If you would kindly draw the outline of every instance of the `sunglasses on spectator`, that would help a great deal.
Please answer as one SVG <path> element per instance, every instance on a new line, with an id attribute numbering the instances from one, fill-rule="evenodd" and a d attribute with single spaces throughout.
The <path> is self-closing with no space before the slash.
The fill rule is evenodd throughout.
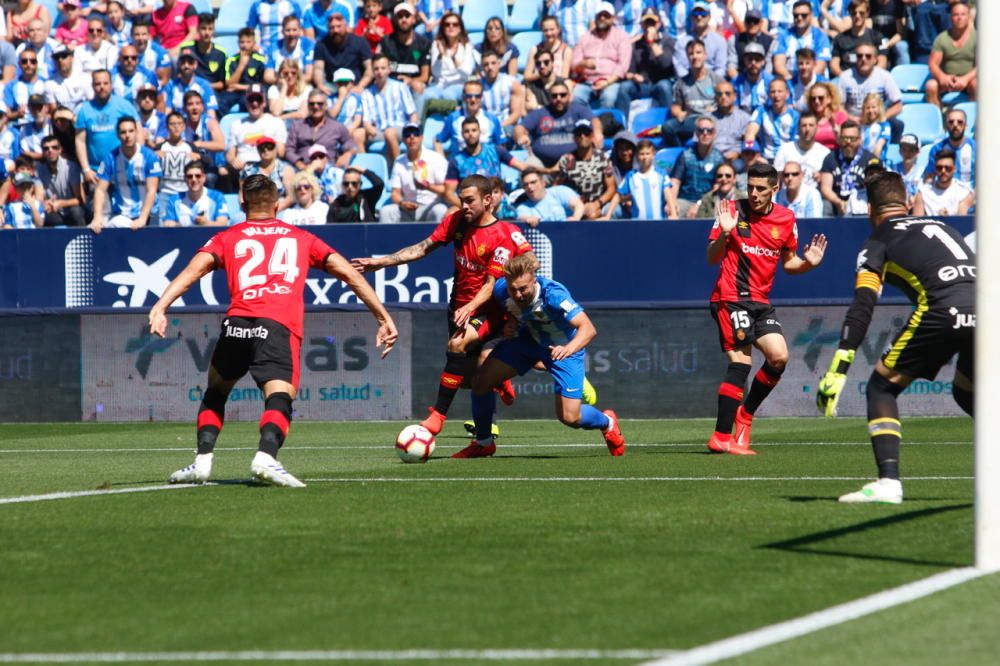
<path id="1" fill-rule="evenodd" d="M 301 183 L 303 184 L 296 185 L 295 189 L 298 190 L 310 190 L 312 189 L 312 185 L 305 183 Z"/>
<path id="2" fill-rule="evenodd" d="M 101 34 L 104 32 L 103 28 L 95 28 L 93 29 L 88 29 L 88 33 L 91 34 Z"/>
<path id="3" fill-rule="evenodd" d="M 404 130 L 402 134 L 403 138 L 406 139 L 416 137 L 421 137 L 421 132 L 414 130 Z"/>
<path id="4" fill-rule="evenodd" d="M 799 13 L 795 13 L 794 12 L 793 17 L 797 19 L 809 18 L 811 16 L 811 12 L 801 12 Z"/>
<path id="5" fill-rule="evenodd" d="M 307 103 L 309 107 L 321 107 L 325 106 L 325 102 L 323 101 L 315 102 L 311 101 Z"/>
<path id="6" fill-rule="evenodd" d="M 120 59 L 124 61 L 137 61 L 138 57 L 139 56 L 122 55 L 121 54 Z"/>
<path id="7" fill-rule="evenodd" d="M 720 173 L 716 175 L 716 180 L 726 180 L 733 179 L 735 178 L 735 174 L 724 173 Z"/>
<path id="8" fill-rule="evenodd" d="M 711 134 L 716 130 L 712 127 L 697 127 L 695 131 L 699 134 Z"/>
<path id="9" fill-rule="evenodd" d="M 857 58 L 860 60 L 874 59 L 877 56 L 873 53 L 857 53 Z"/>
<path id="10" fill-rule="evenodd" d="M 706 17 L 710 14 L 706 11 L 701 9 L 697 9 L 691 12 L 691 16 L 697 18 Z"/>
<path id="11" fill-rule="evenodd" d="M 22 64 L 37 64 L 38 60 L 34 58 L 24 58 L 20 60 L 21 65 Z"/>
<path id="12" fill-rule="evenodd" d="M 310 156 L 310 160 L 321 159 L 328 159 L 328 155 L 327 154 L 319 153 L 315 153 L 311 155 Z"/>
<path id="13" fill-rule="evenodd" d="M 197 179 L 204 178 L 206 174 L 200 173 L 191 172 L 184 175 L 185 179 Z"/>
<path id="14" fill-rule="evenodd" d="M 797 177 L 802 175 L 802 171 L 792 172 L 788 172 L 786 171 L 781 174 L 783 178 L 788 178 Z"/>
<path id="15" fill-rule="evenodd" d="M 552 64 L 553 61 L 550 59 L 538 59 L 537 64 L 540 65 L 548 65 Z"/>
<path id="16" fill-rule="evenodd" d="M 810 96 L 809 100 L 812 101 L 823 101 L 827 99 L 827 95 L 812 95 L 814 96 Z"/>
<path id="17" fill-rule="evenodd" d="M 446 27 L 460 27 L 460 23 L 455 21 L 448 21 L 444 23 L 445 28 Z"/>
<path id="18" fill-rule="evenodd" d="M 277 149 L 275 144 L 266 143 L 258 146 L 257 145 L 258 150 L 273 150 Z"/>
<path id="19" fill-rule="evenodd" d="M 43 150 L 46 151 L 52 151 L 59 150 L 61 146 L 58 144 L 51 144 L 53 145 L 49 145 L 43 146 Z"/>
<path id="20" fill-rule="evenodd" d="M 341 184 L 345 187 L 358 187 L 362 184 L 360 180 L 343 180 Z"/>
<path id="21" fill-rule="evenodd" d="M 467 93 L 462 95 L 466 99 L 479 99 L 483 97 L 483 93 Z"/>
<path id="22" fill-rule="evenodd" d="M 569 97 L 569 93 L 565 93 L 551 92 L 549 96 L 555 99 L 565 98 Z"/>
<path id="23" fill-rule="evenodd" d="M 947 172 L 951 172 L 955 170 L 955 167 L 952 165 L 941 164 L 935 166 L 936 171 Z"/>
<path id="24" fill-rule="evenodd" d="M 946 124 L 950 126 L 954 125 L 955 126 L 963 126 L 967 123 L 961 119 L 950 119 L 946 121 Z"/>

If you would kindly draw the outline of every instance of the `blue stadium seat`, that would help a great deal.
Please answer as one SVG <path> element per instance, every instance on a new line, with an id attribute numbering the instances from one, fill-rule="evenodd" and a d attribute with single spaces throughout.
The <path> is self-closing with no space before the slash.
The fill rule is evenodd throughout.
<path id="1" fill-rule="evenodd" d="M 249 114 L 245 112 L 236 112 L 234 113 L 229 113 L 225 115 L 219 120 L 220 128 L 228 146 L 230 128 L 236 120 L 247 117 Z"/>
<path id="2" fill-rule="evenodd" d="M 654 168 L 658 171 L 665 174 L 669 174 L 673 167 L 678 157 L 686 150 L 682 147 L 669 147 L 658 150 L 654 157 Z"/>
<path id="3" fill-rule="evenodd" d="M 236 34 L 218 35 L 213 41 L 215 45 L 223 50 L 227 56 L 232 56 L 238 54 L 239 50 L 238 41 L 238 37 Z"/>
<path id="4" fill-rule="evenodd" d="M 542 40 L 542 33 L 539 31 L 525 31 L 513 35 L 511 42 L 518 48 L 519 52 L 518 66 L 519 72 L 523 73 L 527 62 L 529 54 L 532 48 L 537 46 Z"/>
<path id="5" fill-rule="evenodd" d="M 216 23 L 216 35 L 236 35 L 240 29 L 247 26 L 251 2 L 229 1 L 231 2 L 223 2 L 220 8 Z"/>
<path id="6" fill-rule="evenodd" d="M 230 223 L 231 225 L 246 221 L 246 214 L 241 208 L 238 194 L 233 193 L 231 194 L 225 194 L 224 197 L 231 219 Z"/>
<path id="7" fill-rule="evenodd" d="M 668 109 L 659 107 L 653 107 L 636 115 L 632 120 L 630 131 L 637 135 L 646 130 L 659 127 L 664 123 L 668 115 Z M 657 146 L 662 145 L 662 138 L 658 135 L 648 137 Z"/>
<path id="8" fill-rule="evenodd" d="M 904 104 L 919 103 L 924 101 L 924 84 L 930 76 L 929 67 L 924 64 L 912 64 L 908 65 L 898 65 L 891 70 L 891 75 L 899 87 L 902 93 L 902 100 Z"/>
<path id="9" fill-rule="evenodd" d="M 896 165 L 902 163 L 902 156 L 898 144 L 888 144 L 885 155 L 885 159 L 884 161 L 886 165 Z"/>
<path id="10" fill-rule="evenodd" d="M 945 135 L 941 112 L 937 106 L 927 103 L 906 104 L 897 118 L 904 123 L 904 132 L 915 134 L 920 140 L 922 145 L 935 142 Z"/>
<path id="11" fill-rule="evenodd" d="M 507 192 L 512 191 L 520 186 L 520 172 L 513 168 L 506 165 L 501 165 L 501 176 L 505 183 Z"/>
<path id="12" fill-rule="evenodd" d="M 426 149 L 434 150 L 434 142 L 437 135 L 444 127 L 445 116 L 431 115 L 425 121 L 423 127 L 423 144 Z"/>
<path id="13" fill-rule="evenodd" d="M 543 4 L 540 0 L 514 0 L 507 23 L 508 30 L 513 33 L 517 33 L 525 31 L 535 30 L 539 25 L 542 14 Z M 523 57 L 527 56 L 527 52 L 522 52 Z"/>
<path id="14" fill-rule="evenodd" d="M 474 32 L 468 32 L 469 43 L 475 46 L 482 44 L 484 37 L 484 31 L 472 31 Z"/>
<path id="15" fill-rule="evenodd" d="M 618 124 L 624 129 L 627 127 L 627 121 L 624 114 L 620 110 L 613 108 L 596 108 L 592 110 L 595 117 L 600 118 L 602 114 L 609 114 L 614 117 Z M 610 150 L 613 146 L 613 135 L 606 129 L 604 129 L 604 150 Z"/>
<path id="16" fill-rule="evenodd" d="M 499 17 L 506 22 L 507 15 L 506 0 L 475 0 L 464 3 L 461 14 L 467 32 L 468 31 L 483 31 L 488 20 L 494 16 Z M 479 42 L 475 40 L 474 44 Z"/>
<path id="17" fill-rule="evenodd" d="M 949 92 L 941 96 L 941 103 L 944 105 L 949 106 L 967 102 L 969 101 L 968 95 L 963 92 Z"/>
<path id="18" fill-rule="evenodd" d="M 385 183 L 385 188 L 381 197 L 378 203 L 379 208 L 388 201 L 390 192 L 388 164 L 384 156 L 377 153 L 369 152 L 355 154 L 351 161 L 351 165 L 363 169 L 370 170 L 377 174 Z M 363 188 L 371 187 L 371 183 L 365 177 L 363 185 Z"/>
<path id="19" fill-rule="evenodd" d="M 976 123 L 977 119 L 977 103 L 969 101 L 956 104 L 953 108 L 956 110 L 964 111 L 967 117 L 967 131 L 971 134 L 975 134 Z"/>
<path id="20" fill-rule="evenodd" d="M 198 13 L 212 13 L 212 9 L 209 0 L 188 0 Z"/>

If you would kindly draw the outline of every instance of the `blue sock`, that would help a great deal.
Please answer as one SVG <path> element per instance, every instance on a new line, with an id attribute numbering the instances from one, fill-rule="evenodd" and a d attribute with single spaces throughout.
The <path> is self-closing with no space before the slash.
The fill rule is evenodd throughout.
<path id="1" fill-rule="evenodd" d="M 580 428 L 587 430 L 598 429 L 604 429 L 609 426 L 610 422 L 609 418 L 599 410 L 592 406 L 587 404 L 581 405 Z"/>
<path id="2" fill-rule="evenodd" d="M 488 440 L 492 438 L 491 428 L 496 406 L 496 394 L 492 390 L 483 395 L 472 394 L 471 399 L 471 409 L 476 431 L 476 439 L 480 441 Z"/>

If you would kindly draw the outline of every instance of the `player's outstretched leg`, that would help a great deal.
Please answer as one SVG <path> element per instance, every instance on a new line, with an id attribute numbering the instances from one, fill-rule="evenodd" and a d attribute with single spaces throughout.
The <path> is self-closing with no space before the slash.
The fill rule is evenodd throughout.
<path id="1" fill-rule="evenodd" d="M 863 486 L 861 490 L 841 496 L 838 500 L 843 503 L 881 503 L 900 504 L 903 499 L 902 485 L 899 479 L 899 461 L 901 434 L 897 398 L 906 386 L 891 382 L 874 370 L 868 382 L 866 393 L 867 399 L 868 429 L 878 470 L 878 479 Z"/>
<path id="2" fill-rule="evenodd" d="M 224 425 L 225 413 L 225 406 L 231 387 L 230 383 L 222 382 L 213 368 L 209 377 L 209 385 L 204 392 L 197 419 L 197 455 L 193 463 L 172 473 L 169 478 L 169 483 L 206 483 L 211 477 L 215 443 Z"/>
<path id="3" fill-rule="evenodd" d="M 523 373 L 500 359 L 512 343 L 503 340 L 477 371 L 472 381 L 472 392 L 471 401 L 474 426 L 474 441 L 468 446 L 451 456 L 454 458 L 478 458 L 491 456 L 496 452 L 495 436 L 492 431 L 493 427 L 493 418 L 496 407 L 496 395 L 493 388 L 510 379 Z M 531 367 L 530 359 L 525 366 L 524 371 Z"/>
<path id="4" fill-rule="evenodd" d="M 736 446 L 732 434 L 737 411 L 743 401 L 745 384 L 751 369 L 750 363 L 731 361 L 728 365 L 725 377 L 718 390 L 718 409 L 715 429 L 708 443 L 709 450 L 718 453 L 729 453 L 747 455 L 753 455 L 755 452 L 748 448 L 743 448 Z"/>
<path id="5" fill-rule="evenodd" d="M 292 399 L 290 393 L 279 391 L 266 396 L 265 409 L 259 421 L 260 438 L 258 451 L 251 464 L 251 475 L 256 480 L 270 485 L 299 488 L 306 485 L 287 471 L 276 459 L 277 454 L 287 436 L 292 416 Z"/>
<path id="6" fill-rule="evenodd" d="M 602 434 L 609 452 L 613 456 L 623 456 L 627 447 L 616 413 L 612 410 L 601 411 L 594 406 L 583 404 L 580 399 L 570 398 L 556 394 L 556 411 L 557 417 L 563 424 L 576 429 L 593 430 L 600 430 Z"/>

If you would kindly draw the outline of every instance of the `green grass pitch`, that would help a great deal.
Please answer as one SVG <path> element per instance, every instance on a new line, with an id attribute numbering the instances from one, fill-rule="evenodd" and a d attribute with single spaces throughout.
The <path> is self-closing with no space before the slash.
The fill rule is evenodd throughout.
<path id="1" fill-rule="evenodd" d="M 254 487 L 245 483 L 256 442 L 256 424 L 228 423 L 218 445 L 213 486 L 0 504 L 0 663 L 22 653 L 77 653 L 278 650 L 597 650 L 609 656 L 579 663 L 638 664 L 642 659 L 616 657 L 614 651 L 682 651 L 972 563 L 973 511 L 971 420 L 904 417 L 903 471 L 906 500 L 902 506 L 844 506 L 834 500 L 874 476 L 874 465 L 861 419 L 759 419 L 754 428 L 757 457 L 711 456 L 703 449 L 712 425 L 709 420 L 623 421 L 630 448 L 625 458 L 610 458 L 599 435 L 540 421 L 503 423 L 497 458 L 452 461 L 446 457 L 466 443 L 459 423 L 449 422 L 428 465 L 403 465 L 391 447 L 401 423 L 296 423 L 280 459 L 310 486 L 303 490 Z M 915 602 L 745 655 L 731 663 L 762 664 L 994 664 L 1000 651 L 1000 577 L 990 575 Z M 152 486 L 192 460 L 193 425 L 159 424 L 3 425 L 0 499 L 49 493 Z M 524 660 L 517 663 L 575 663 L 567 658 Z M 469 657 L 447 663 L 485 664 Z"/>

